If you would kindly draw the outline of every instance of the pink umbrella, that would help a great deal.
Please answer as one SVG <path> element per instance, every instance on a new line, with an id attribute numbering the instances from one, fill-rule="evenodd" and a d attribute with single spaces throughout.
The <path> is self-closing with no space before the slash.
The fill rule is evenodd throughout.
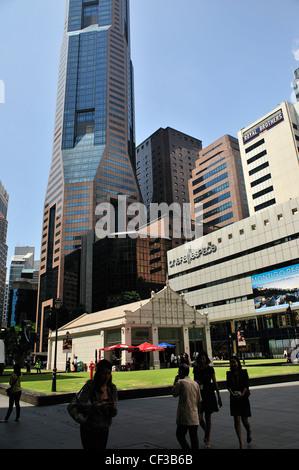
<path id="1" fill-rule="evenodd" d="M 165 351 L 163 350 L 165 349 L 160 347 L 147 342 L 145 342 L 138 346 L 138 349 L 143 352 L 158 351 Z"/>
<path id="2" fill-rule="evenodd" d="M 120 344 L 113 345 L 105 348 L 101 348 L 100 350 L 107 351 L 112 351 L 117 349 L 129 351 L 128 352 L 136 351 L 138 348 L 134 346 L 126 345 L 127 344 L 118 343 Z"/>

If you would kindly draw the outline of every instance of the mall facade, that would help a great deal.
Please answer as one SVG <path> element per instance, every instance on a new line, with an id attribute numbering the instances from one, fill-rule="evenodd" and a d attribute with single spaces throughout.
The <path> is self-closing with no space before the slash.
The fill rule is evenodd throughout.
<path id="1" fill-rule="evenodd" d="M 168 277 L 170 287 L 179 294 L 184 294 L 188 304 L 207 314 L 210 322 L 212 349 L 213 356 L 227 358 L 232 353 L 242 353 L 245 357 L 282 358 L 285 349 L 299 345 L 299 196 L 280 204 L 273 205 L 245 219 L 223 228 L 168 252 Z"/>

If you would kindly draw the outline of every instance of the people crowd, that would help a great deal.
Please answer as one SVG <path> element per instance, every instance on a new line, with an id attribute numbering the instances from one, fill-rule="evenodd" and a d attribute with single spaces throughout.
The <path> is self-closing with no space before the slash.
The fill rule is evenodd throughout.
<path id="1" fill-rule="evenodd" d="M 204 433 L 204 446 L 207 450 L 211 448 L 211 415 L 222 407 L 222 401 L 218 385 L 216 379 L 214 368 L 210 365 L 211 361 L 206 352 L 197 354 L 193 370 L 194 380 L 189 378 L 190 364 L 188 354 L 181 354 L 180 359 L 179 372 L 174 381 L 173 388 L 173 396 L 179 396 L 179 400 L 177 414 L 177 439 L 183 449 L 198 449 L 199 445 L 197 437 L 197 430 L 199 425 L 203 429 Z M 244 442 L 242 436 L 241 425 L 241 421 L 247 433 L 247 443 L 249 444 L 252 440 L 250 424 L 248 418 L 251 417 L 251 412 L 249 398 L 250 393 L 249 388 L 249 380 L 247 370 L 242 368 L 240 359 L 236 356 L 232 356 L 230 363 L 230 369 L 227 373 L 227 388 L 230 394 L 230 414 L 234 420 L 234 426 L 237 436 L 240 449 L 244 449 Z M 191 448 L 185 437 L 189 430 Z"/>
<path id="2" fill-rule="evenodd" d="M 179 356 L 179 368 L 173 384 L 172 395 L 179 398 L 177 407 L 176 424 L 176 437 L 182 449 L 199 449 L 198 429 L 199 425 L 204 431 L 204 448 L 211 449 L 211 414 L 218 412 L 222 406 L 222 401 L 213 366 L 206 352 L 202 352 L 197 355 L 193 370 L 194 380 L 190 377 L 191 363 L 188 354 L 184 353 Z M 80 433 L 83 449 L 106 449 L 112 418 L 117 415 L 117 390 L 112 381 L 112 364 L 103 358 L 97 363 L 94 377 L 87 382 L 69 405 L 68 409 L 70 414 L 80 425 Z M 249 417 L 251 417 L 249 381 L 247 370 L 242 368 L 241 362 L 237 356 L 232 356 L 230 362 L 230 369 L 227 373 L 227 386 L 230 396 L 230 414 L 233 418 L 234 426 L 240 449 L 244 448 L 241 425 L 242 422 L 247 434 L 246 438 L 248 445 L 252 439 Z M 16 408 L 16 421 L 20 421 L 20 399 L 22 391 L 21 384 L 22 376 L 20 367 L 17 363 L 10 378 L 9 399 L 9 407 L 2 423 L 7 423 L 15 404 Z M 76 417 L 70 412 L 71 406 L 76 409 Z M 189 434 L 190 445 L 185 437 Z"/>

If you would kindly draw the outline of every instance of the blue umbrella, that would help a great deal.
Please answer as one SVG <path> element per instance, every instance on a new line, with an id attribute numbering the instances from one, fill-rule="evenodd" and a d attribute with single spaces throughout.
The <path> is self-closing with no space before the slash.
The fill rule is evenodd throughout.
<path id="1" fill-rule="evenodd" d="M 164 348 L 167 347 L 175 347 L 175 345 L 170 344 L 163 342 L 164 343 L 160 343 L 160 344 L 156 346 Z"/>

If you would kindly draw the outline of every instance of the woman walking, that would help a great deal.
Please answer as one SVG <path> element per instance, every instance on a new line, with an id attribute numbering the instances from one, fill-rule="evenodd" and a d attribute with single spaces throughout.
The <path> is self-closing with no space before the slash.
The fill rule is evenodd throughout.
<path id="1" fill-rule="evenodd" d="M 88 415 L 86 422 L 80 425 L 80 433 L 83 449 L 106 449 L 109 433 L 109 429 L 112 422 L 112 417 L 116 416 L 117 412 L 116 400 L 117 398 L 117 391 L 116 387 L 112 382 L 112 364 L 108 361 L 104 359 L 97 363 L 95 376 L 93 380 L 89 380 L 84 386 L 80 392 L 78 398 L 78 408 L 80 412 Z"/>
<path id="2" fill-rule="evenodd" d="M 218 412 L 218 407 L 222 407 L 222 401 L 220 395 L 219 388 L 216 380 L 214 368 L 210 364 L 210 360 L 206 352 L 201 352 L 197 357 L 197 362 L 194 368 L 194 380 L 199 384 L 202 398 L 200 420 L 200 425 L 203 429 L 205 433 L 204 441 L 205 445 L 205 448 L 210 449 L 211 418 L 211 414 L 214 412 Z M 218 397 L 218 406 L 215 393 L 215 389 Z"/>
<path id="3" fill-rule="evenodd" d="M 18 422 L 20 421 L 20 399 L 22 391 L 21 384 L 22 377 L 20 365 L 15 363 L 14 367 L 14 371 L 10 377 L 10 382 L 9 403 L 9 407 L 5 419 L 1 423 L 7 423 L 12 412 L 15 403 L 16 409 L 16 417 L 15 421 Z"/>
<path id="4" fill-rule="evenodd" d="M 252 441 L 250 424 L 248 418 L 251 417 L 251 411 L 249 399 L 250 392 L 249 391 L 249 380 L 247 370 L 242 368 L 241 363 L 238 357 L 235 356 L 230 359 L 230 371 L 227 372 L 227 387 L 230 393 L 230 412 L 234 419 L 234 425 L 237 435 L 239 441 L 240 449 L 244 449 L 244 444 L 242 439 L 241 424 L 241 420 L 247 432 L 247 444 Z"/>

